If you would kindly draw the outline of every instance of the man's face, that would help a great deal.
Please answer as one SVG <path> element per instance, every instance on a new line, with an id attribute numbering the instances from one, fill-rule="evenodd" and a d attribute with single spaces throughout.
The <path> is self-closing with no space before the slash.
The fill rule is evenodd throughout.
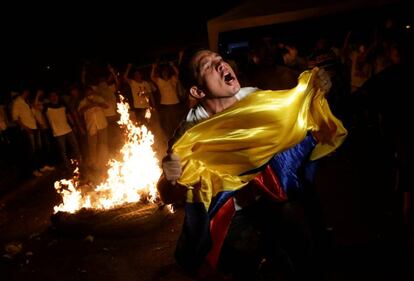
<path id="1" fill-rule="evenodd" d="M 85 96 L 88 97 L 92 97 L 94 93 L 93 89 L 87 89 L 85 92 Z"/>
<path id="2" fill-rule="evenodd" d="M 44 96 L 44 91 L 43 90 L 39 90 L 38 89 L 37 94 L 39 98 L 43 98 Z"/>
<path id="3" fill-rule="evenodd" d="M 142 79 L 141 73 L 139 71 L 135 71 L 137 72 L 134 72 L 134 80 L 138 82 L 140 82 Z"/>
<path id="4" fill-rule="evenodd" d="M 75 88 L 73 89 L 71 89 L 70 92 L 70 96 L 74 98 L 80 97 L 79 96 L 79 90 Z"/>
<path id="5" fill-rule="evenodd" d="M 22 97 L 26 99 L 27 98 L 29 97 L 30 93 L 30 91 L 28 90 L 23 90 L 22 94 L 21 95 Z"/>
<path id="6" fill-rule="evenodd" d="M 234 72 L 230 65 L 227 63 L 216 53 L 207 50 L 199 52 L 193 59 L 193 62 L 199 81 L 202 86 L 202 91 L 206 94 L 207 98 L 225 98 L 234 96 L 240 89 L 240 85 Z"/>
<path id="7" fill-rule="evenodd" d="M 57 104 L 59 100 L 59 98 L 57 94 L 58 93 L 52 92 L 49 97 L 50 98 L 50 102 L 53 104 Z"/>

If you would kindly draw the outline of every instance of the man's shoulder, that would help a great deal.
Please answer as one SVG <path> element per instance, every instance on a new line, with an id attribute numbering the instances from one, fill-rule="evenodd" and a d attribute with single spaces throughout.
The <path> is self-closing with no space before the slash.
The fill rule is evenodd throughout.
<path id="1" fill-rule="evenodd" d="M 81 99 L 78 106 L 79 108 L 85 106 L 88 102 L 88 100 L 85 96 L 82 100 Z"/>
<path id="2" fill-rule="evenodd" d="M 130 86 L 135 85 L 138 83 L 133 79 L 128 79 L 127 81 Z"/>
<path id="3" fill-rule="evenodd" d="M 16 104 L 24 102 L 24 100 L 21 96 L 17 96 L 13 101 L 13 104 Z"/>
<path id="4" fill-rule="evenodd" d="M 25 106 L 27 104 L 23 98 L 19 96 L 18 98 L 17 96 L 16 100 L 15 98 L 12 104 L 12 108 L 21 108 Z"/>
<path id="5" fill-rule="evenodd" d="M 258 91 L 259 89 L 256 87 L 244 87 L 239 90 L 239 92 L 234 96 L 238 99 L 236 100 L 241 100 L 254 92 Z"/>
<path id="6" fill-rule="evenodd" d="M 47 111 L 49 109 L 53 110 L 54 109 L 59 109 L 64 108 L 62 109 L 66 110 L 66 105 L 64 103 L 60 102 L 56 104 L 48 103 L 44 104 L 44 111 Z"/>

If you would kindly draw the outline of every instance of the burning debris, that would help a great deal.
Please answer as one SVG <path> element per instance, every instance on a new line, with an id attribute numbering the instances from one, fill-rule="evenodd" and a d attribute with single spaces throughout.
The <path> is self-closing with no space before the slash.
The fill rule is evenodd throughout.
<path id="1" fill-rule="evenodd" d="M 161 173 L 158 161 L 152 147 L 154 140 L 154 136 L 144 125 L 138 126 L 130 120 L 128 104 L 122 98 L 117 107 L 120 117 L 118 124 L 125 129 L 126 140 L 121 150 L 121 160 L 112 159 L 108 162 L 107 179 L 96 186 L 80 184 L 79 168 L 75 168 L 73 179 L 65 179 L 55 182 L 55 188 L 62 197 L 63 202 L 54 208 L 55 215 L 51 219 L 56 225 L 73 227 L 94 232 L 111 232 L 115 230 L 122 231 L 122 221 L 126 221 L 138 223 L 156 217 L 164 217 L 170 209 L 155 203 L 158 197 L 156 185 Z M 158 212 L 165 215 L 156 214 Z M 140 218 L 131 218 L 136 216 Z"/>
<path id="2" fill-rule="evenodd" d="M 54 207 L 54 212 L 64 212 L 75 213 L 83 208 L 92 209 L 110 209 L 128 203 L 138 202 L 143 198 L 149 202 L 155 202 L 157 195 L 156 184 L 161 174 L 161 170 L 158 161 L 152 148 L 154 141 L 154 136 L 144 125 L 140 126 L 136 126 L 129 118 L 129 106 L 121 97 L 121 101 L 118 105 L 118 111 L 121 115 L 118 123 L 126 130 L 126 141 L 121 150 L 122 160 L 111 159 L 108 164 L 109 168 L 107 172 L 107 180 L 94 188 L 90 186 L 80 186 L 79 175 L 79 169 L 75 170 L 73 179 L 65 179 L 55 182 L 55 188 L 62 197 L 63 201 L 60 205 Z"/>

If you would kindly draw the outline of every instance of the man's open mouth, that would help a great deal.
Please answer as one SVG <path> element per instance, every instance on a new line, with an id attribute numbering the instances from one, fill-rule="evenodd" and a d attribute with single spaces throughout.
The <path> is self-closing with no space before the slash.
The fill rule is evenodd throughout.
<path id="1" fill-rule="evenodd" d="M 233 77 L 231 73 L 226 73 L 228 74 L 225 74 L 224 78 L 225 82 L 230 83 L 233 81 L 234 81 L 235 78 Z"/>

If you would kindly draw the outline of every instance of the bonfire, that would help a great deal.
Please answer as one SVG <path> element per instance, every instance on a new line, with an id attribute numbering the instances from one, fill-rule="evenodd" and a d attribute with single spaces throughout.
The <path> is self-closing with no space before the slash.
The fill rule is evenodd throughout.
<path id="1" fill-rule="evenodd" d="M 126 140 L 120 151 L 121 156 L 119 160 L 113 159 L 109 160 L 106 179 L 101 183 L 91 188 L 87 188 L 80 186 L 79 173 L 79 168 L 75 169 L 72 179 L 63 179 L 55 182 L 54 186 L 57 191 L 62 197 L 63 202 L 54 207 L 54 213 L 63 212 L 73 214 L 78 213 L 81 209 L 100 210 L 106 210 L 116 208 L 129 203 L 140 202 L 155 202 L 158 197 L 156 188 L 156 184 L 161 174 L 159 162 L 152 147 L 154 140 L 154 136 L 145 125 L 138 126 L 130 120 L 129 111 L 129 106 L 121 95 L 121 99 L 117 106 L 117 110 L 120 115 L 119 125 L 125 130 Z M 145 117 L 150 118 L 150 111 L 148 110 Z"/>

